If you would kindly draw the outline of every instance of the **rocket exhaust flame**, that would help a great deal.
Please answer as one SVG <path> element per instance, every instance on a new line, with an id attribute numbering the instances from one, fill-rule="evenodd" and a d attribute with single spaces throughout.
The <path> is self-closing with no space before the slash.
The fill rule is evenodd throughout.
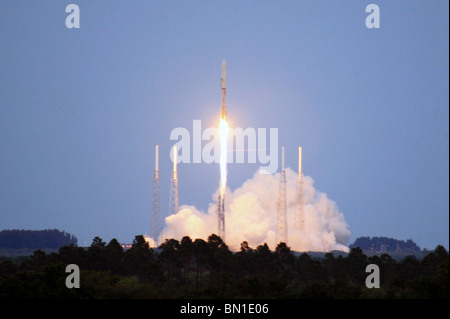
<path id="1" fill-rule="evenodd" d="M 221 147 L 220 160 L 220 194 L 223 195 L 225 194 L 226 185 L 227 181 L 227 143 L 228 129 L 229 129 L 227 121 L 225 119 L 221 118 L 220 120 L 219 129 Z"/>

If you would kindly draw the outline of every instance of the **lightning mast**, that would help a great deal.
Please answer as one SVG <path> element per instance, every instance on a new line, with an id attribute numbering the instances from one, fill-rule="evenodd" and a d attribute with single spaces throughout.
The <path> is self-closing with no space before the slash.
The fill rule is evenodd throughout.
<path id="1" fill-rule="evenodd" d="M 177 214 L 178 212 L 178 188 L 177 167 L 177 147 L 173 145 L 173 157 L 172 155 L 173 163 L 173 168 L 170 186 L 169 203 L 169 216 L 173 214 Z"/>
<path id="2" fill-rule="evenodd" d="M 300 230 L 304 230 L 305 225 L 303 224 L 305 223 L 304 218 L 304 214 L 303 207 L 304 209 L 303 194 L 303 182 L 302 161 L 302 147 L 299 147 L 298 152 L 298 159 L 299 163 L 298 164 L 298 202 L 297 221 L 296 225 Z"/>
<path id="3" fill-rule="evenodd" d="M 159 145 L 155 145 L 155 167 L 153 181 L 153 188 L 152 211 L 152 219 L 151 236 L 158 244 L 160 240 L 159 237 L 162 229 L 161 210 L 161 193 L 159 173 Z"/>
<path id="4" fill-rule="evenodd" d="M 287 244 L 288 237 L 287 220 L 287 214 L 286 191 L 286 185 L 285 162 L 285 146 L 282 146 L 282 168 L 280 174 L 279 194 L 278 201 L 277 229 L 276 236 L 276 244 L 283 242 Z"/>

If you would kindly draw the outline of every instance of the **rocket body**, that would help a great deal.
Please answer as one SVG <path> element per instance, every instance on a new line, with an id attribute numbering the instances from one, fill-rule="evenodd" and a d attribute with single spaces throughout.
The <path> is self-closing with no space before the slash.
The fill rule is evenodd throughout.
<path id="1" fill-rule="evenodd" d="M 299 147 L 298 150 L 298 174 L 299 176 L 303 174 L 302 171 L 302 147 Z"/>
<path id="2" fill-rule="evenodd" d="M 222 100 L 221 113 L 221 117 L 222 119 L 226 119 L 226 62 L 227 61 L 223 60 L 222 65 L 221 81 L 222 91 Z"/>

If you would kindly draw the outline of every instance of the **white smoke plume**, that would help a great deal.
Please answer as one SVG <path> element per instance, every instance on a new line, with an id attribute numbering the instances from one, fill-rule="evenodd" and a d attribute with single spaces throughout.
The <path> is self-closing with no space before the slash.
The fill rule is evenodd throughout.
<path id="1" fill-rule="evenodd" d="M 256 172 L 252 178 L 244 182 L 242 186 L 233 191 L 228 188 L 225 197 L 225 222 L 226 226 L 225 241 L 232 251 L 238 251 L 242 242 L 247 241 L 252 249 L 266 242 L 272 251 L 276 248 L 277 210 L 280 173 L 269 175 Z M 305 230 L 301 231 L 295 227 L 294 220 L 298 207 L 298 194 L 297 173 L 287 167 L 286 172 L 287 187 L 288 246 L 294 251 L 330 251 L 334 250 L 349 251 L 346 245 L 351 234 L 342 213 L 338 209 L 336 203 L 328 198 L 326 194 L 317 191 L 313 185 L 313 179 L 308 176 L 303 177 L 303 190 Z M 166 227 L 163 231 L 163 238 L 174 238 L 180 240 L 184 236 L 189 236 L 194 240 L 199 237 L 205 240 L 213 233 L 217 233 L 217 203 L 211 203 L 207 213 L 199 210 L 195 207 L 186 205 L 181 206 L 179 212 L 166 218 Z M 214 201 L 218 196 L 218 190 L 213 196 Z"/>

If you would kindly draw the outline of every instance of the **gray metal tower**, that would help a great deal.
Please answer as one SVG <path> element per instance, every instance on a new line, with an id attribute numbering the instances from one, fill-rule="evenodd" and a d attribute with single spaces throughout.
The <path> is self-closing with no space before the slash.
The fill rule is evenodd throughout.
<path id="1" fill-rule="evenodd" d="M 299 152 L 298 156 L 299 160 L 298 173 L 298 208 L 296 222 L 296 227 L 300 229 L 300 230 L 304 230 L 305 224 L 304 210 L 303 191 L 303 182 L 302 161 L 302 147 L 299 147 Z"/>
<path id="2" fill-rule="evenodd" d="M 218 235 L 224 242 L 225 240 L 225 220 L 224 201 L 224 196 L 226 195 L 219 193 L 218 204 Z"/>
<path id="3" fill-rule="evenodd" d="M 159 173 L 159 145 L 156 145 L 155 150 L 155 168 L 153 180 L 153 188 L 152 211 L 152 218 L 151 237 L 156 241 L 157 245 L 160 243 L 160 235 L 162 230 L 161 201 L 161 193 Z"/>
<path id="4" fill-rule="evenodd" d="M 286 190 L 286 185 L 285 162 L 285 148 L 286 147 L 282 146 L 282 167 L 280 175 L 279 193 L 278 202 L 277 228 L 276 237 L 276 244 L 283 242 L 287 244 L 288 239 L 287 216 Z"/>
<path id="5" fill-rule="evenodd" d="M 175 145 L 173 148 L 173 168 L 171 181 L 170 185 L 169 204 L 169 216 L 173 214 L 177 214 L 178 212 L 178 188 L 177 167 L 177 148 Z"/>

